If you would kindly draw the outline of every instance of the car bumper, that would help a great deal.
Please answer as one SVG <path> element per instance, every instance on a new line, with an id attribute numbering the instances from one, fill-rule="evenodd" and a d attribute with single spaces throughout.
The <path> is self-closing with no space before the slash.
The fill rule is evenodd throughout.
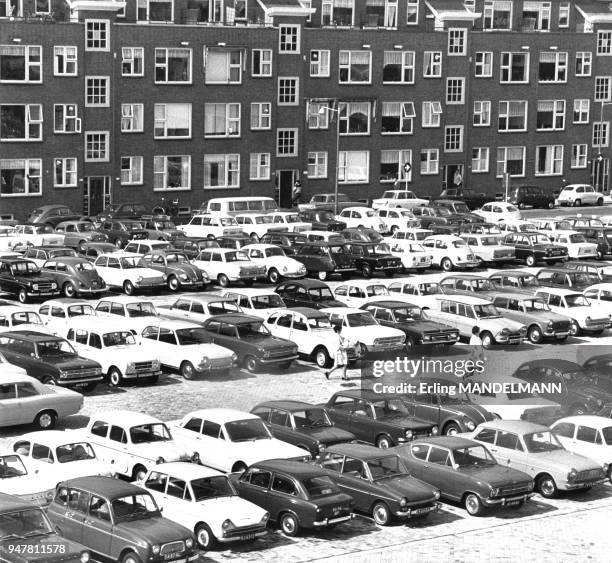
<path id="1" fill-rule="evenodd" d="M 26 292 L 28 297 L 47 297 L 56 296 L 60 294 L 60 290 L 58 289 L 59 290 L 40 292 L 42 291 L 30 291 Z"/>
<path id="2" fill-rule="evenodd" d="M 522 344 L 525 340 L 525 337 L 509 337 L 499 336 L 499 335 L 495 337 L 496 343 L 501 344 L 518 345 Z"/>
<path id="3" fill-rule="evenodd" d="M 155 371 L 145 371 L 133 373 L 125 373 L 123 378 L 127 380 L 135 380 L 159 376 L 162 374 L 162 370 Z"/>
<path id="4" fill-rule="evenodd" d="M 595 479 L 586 481 L 582 481 L 578 483 L 567 483 L 559 484 L 558 488 L 561 490 L 569 490 L 567 491 L 585 489 L 593 487 L 593 486 L 605 483 L 608 480 L 605 478 L 599 478 Z"/>
<path id="5" fill-rule="evenodd" d="M 298 359 L 299 355 L 295 353 L 295 355 L 281 357 L 269 358 L 258 358 L 257 361 L 259 364 L 266 365 L 282 363 Z"/>
<path id="6" fill-rule="evenodd" d="M 533 492 L 524 494 L 506 497 L 498 498 L 481 498 L 482 502 L 485 506 L 495 506 L 499 505 L 504 506 L 511 506 L 526 501 L 533 496 Z"/>
<path id="7" fill-rule="evenodd" d="M 366 345 L 369 353 L 376 353 L 392 351 L 398 351 L 404 349 L 404 343 L 394 343 L 392 344 L 376 344 Z"/>
<path id="8" fill-rule="evenodd" d="M 312 527 L 323 527 L 340 523 L 348 521 L 354 518 L 354 514 L 347 515 L 335 518 L 329 518 L 322 520 L 312 522 Z"/>
<path id="9" fill-rule="evenodd" d="M 166 283 L 165 281 L 143 280 L 139 282 L 133 282 L 134 287 L 139 288 L 152 288 L 165 287 Z"/>
<path id="10" fill-rule="evenodd" d="M 77 289 L 78 293 L 85 294 L 91 294 L 102 293 L 107 291 L 107 287 L 105 286 L 106 287 L 92 288 L 79 288 Z"/>
<path id="11" fill-rule="evenodd" d="M 610 322 L 604 322 L 606 323 L 591 324 L 580 326 L 581 330 L 586 333 L 593 332 L 598 332 L 602 330 L 604 330 L 610 326 Z"/>
<path id="12" fill-rule="evenodd" d="M 473 268 L 477 267 L 480 263 L 481 262 L 476 260 L 464 261 L 459 261 L 459 260 L 455 262 L 455 266 L 459 268 Z"/>
<path id="13" fill-rule="evenodd" d="M 421 517 L 440 510 L 440 503 L 437 502 L 430 506 L 414 508 L 409 508 L 405 510 L 399 510 L 394 513 L 397 517 L 402 518 L 408 518 Z"/>
<path id="14" fill-rule="evenodd" d="M 197 367 L 197 373 L 202 374 L 219 375 L 224 373 L 228 371 L 233 367 L 233 363 L 229 363 L 226 365 L 218 365 L 202 367 Z"/>
<path id="15" fill-rule="evenodd" d="M 81 378 L 69 379 L 63 378 L 59 378 L 57 381 L 57 385 L 65 387 L 70 387 L 78 385 L 86 385 L 91 383 L 95 383 L 99 382 L 103 380 L 103 374 L 98 376 L 89 377 Z"/>
<path id="16" fill-rule="evenodd" d="M 242 541 L 249 541 L 267 534 L 268 532 L 266 526 L 251 526 L 247 528 L 224 531 L 222 535 L 216 537 L 220 543 L 228 543 Z"/>
<path id="17" fill-rule="evenodd" d="M 197 561 L 201 558 L 199 554 L 195 553 L 195 554 L 186 555 L 182 557 L 172 558 L 167 558 L 163 555 L 151 555 L 147 560 L 148 563 L 187 563 L 193 561 Z"/>

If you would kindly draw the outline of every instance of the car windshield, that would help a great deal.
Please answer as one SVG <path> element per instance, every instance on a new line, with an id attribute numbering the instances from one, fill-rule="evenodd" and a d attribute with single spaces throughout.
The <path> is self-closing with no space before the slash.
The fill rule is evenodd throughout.
<path id="1" fill-rule="evenodd" d="M 284 222 L 289 223 L 296 223 L 301 222 L 301 220 L 298 214 L 288 214 L 283 216 Z"/>
<path id="2" fill-rule="evenodd" d="M 138 444 L 154 442 L 170 441 L 172 438 L 168 429 L 164 423 L 149 423 L 131 427 L 129 432 L 132 444 Z"/>
<path id="3" fill-rule="evenodd" d="M 327 476 L 315 476 L 317 477 L 304 478 L 301 482 L 309 497 L 314 498 L 339 493 L 341 492 L 337 485 L 333 482 L 331 478 Z"/>
<path id="4" fill-rule="evenodd" d="M 448 216 L 452 215 L 452 214 L 451 210 L 445 207 L 435 207 L 434 210 L 437 216 Z"/>
<path id="5" fill-rule="evenodd" d="M 527 451 L 531 453 L 537 453 L 546 452 L 564 449 L 554 434 L 550 431 L 545 431 L 526 434 L 523 437 Z"/>
<path id="6" fill-rule="evenodd" d="M 454 203 L 454 206 L 455 212 L 460 213 L 470 213 L 469 207 L 464 203 Z"/>
<path id="7" fill-rule="evenodd" d="M 270 216 L 256 216 L 255 219 L 255 223 L 258 224 L 266 224 L 273 223 L 273 218 Z"/>
<path id="8" fill-rule="evenodd" d="M 239 251 L 235 251 L 237 252 L 227 252 L 225 255 L 225 262 L 250 261 L 249 257 L 248 256 L 245 252 Z"/>
<path id="9" fill-rule="evenodd" d="M 84 305 L 73 305 L 69 306 L 67 311 L 68 313 L 68 317 L 74 317 L 84 315 L 88 315 L 95 316 L 95 312 L 92 306 L 83 304 Z"/>
<path id="10" fill-rule="evenodd" d="M 209 332 L 202 328 L 186 328 L 176 330 L 176 335 L 179 345 L 184 346 L 193 345 L 197 345 L 211 342 Z"/>
<path id="11" fill-rule="evenodd" d="M 382 243 L 375 245 L 376 246 L 369 247 L 371 252 L 378 253 L 387 254 L 391 252 L 390 246 L 386 243 Z"/>
<path id="12" fill-rule="evenodd" d="M 16 455 L 8 455 L 4 456 L 0 456 L 0 480 L 15 477 L 27 475 L 27 471 L 21 459 Z"/>
<path id="13" fill-rule="evenodd" d="M 160 511 L 152 497 L 152 496 L 146 493 L 134 495 L 129 495 L 112 500 L 112 509 L 116 521 L 135 520 L 143 519 L 160 515 Z"/>
<path id="14" fill-rule="evenodd" d="M 364 312 L 362 313 L 351 313 L 346 316 L 348 327 L 353 327 L 376 326 L 377 323 L 373 317 L 370 312 Z"/>
<path id="15" fill-rule="evenodd" d="M 95 271 L 94 267 L 91 263 L 87 261 L 83 261 L 83 262 L 76 263 L 74 267 L 77 272 L 88 272 Z"/>
<path id="16" fill-rule="evenodd" d="M 284 251 L 280 248 L 276 247 L 277 248 L 266 248 L 265 253 L 266 257 L 284 256 L 285 255 Z"/>
<path id="17" fill-rule="evenodd" d="M 332 326 L 327 316 L 320 316 L 307 317 L 307 323 L 311 330 L 328 330 L 332 328 Z"/>
<path id="18" fill-rule="evenodd" d="M 141 223 L 135 222 L 133 223 L 127 223 L 125 224 L 126 228 L 126 230 L 131 231 L 139 230 L 143 229 L 143 225 Z"/>
<path id="19" fill-rule="evenodd" d="M 349 251 L 347 247 L 343 245 L 338 245 L 336 246 L 331 246 L 329 247 L 329 251 L 333 254 L 349 254 Z"/>
<path id="20" fill-rule="evenodd" d="M 204 500 L 220 497 L 236 496 L 236 492 L 228 479 L 225 475 L 220 475 L 191 480 L 191 485 L 194 495 L 195 502 L 200 502 Z"/>
<path id="21" fill-rule="evenodd" d="M 176 229 L 176 225 L 173 222 L 169 221 L 157 221 L 153 224 L 159 229 Z"/>
<path id="22" fill-rule="evenodd" d="M 482 237 L 480 240 L 482 246 L 492 246 L 500 244 L 497 237 L 489 236 L 488 236 L 486 237 Z"/>
<path id="23" fill-rule="evenodd" d="M 571 243 L 586 243 L 587 241 L 584 235 L 580 233 L 574 233 L 576 234 L 572 234 L 568 237 Z"/>
<path id="24" fill-rule="evenodd" d="M 80 442 L 78 443 L 72 443 L 59 446 L 56 449 L 56 456 L 59 463 L 64 463 L 88 460 L 91 460 L 96 458 L 95 454 L 90 444 L 86 442 Z"/>
<path id="25" fill-rule="evenodd" d="M 133 318 L 151 316 L 157 316 L 157 314 L 153 304 L 150 302 L 138 302 L 136 303 L 130 303 L 126 305 L 126 309 L 129 317 Z"/>
<path id="26" fill-rule="evenodd" d="M 251 299 L 252 304 L 254 309 L 283 308 L 286 307 L 285 306 L 281 298 L 276 294 L 265 295 L 253 296 Z"/>
<path id="27" fill-rule="evenodd" d="M 333 426 L 325 410 L 321 408 L 309 408 L 304 410 L 294 411 L 292 414 L 295 428 L 297 429 L 301 428 L 328 427 Z"/>
<path id="28" fill-rule="evenodd" d="M 238 332 L 238 337 L 242 339 L 259 338 L 266 335 L 270 335 L 270 333 L 263 323 L 263 321 L 255 321 L 253 322 L 245 323 L 241 323 L 236 325 Z"/>
<path id="29" fill-rule="evenodd" d="M 552 243 L 551 239 L 547 236 L 542 234 L 536 234 L 538 235 L 532 234 L 534 235 L 529 235 L 529 239 L 531 244 L 544 244 L 548 245 L 552 244 Z"/>
<path id="30" fill-rule="evenodd" d="M 329 288 L 325 287 L 320 288 L 312 288 L 308 290 L 308 294 L 311 299 L 316 302 L 331 300 L 334 300 L 334 297 Z"/>
<path id="31" fill-rule="evenodd" d="M 105 347 L 119 346 L 128 345 L 132 345 L 137 344 L 132 333 L 128 331 L 116 331 L 104 334 L 103 333 L 102 339 Z"/>
<path id="32" fill-rule="evenodd" d="M 515 277 L 508 278 L 506 279 L 512 283 L 508 284 L 509 285 L 523 287 L 538 287 L 539 283 L 538 279 L 533 275 L 522 275 Z"/>
<path id="33" fill-rule="evenodd" d="M 74 250 L 70 249 L 57 249 L 59 250 L 50 251 L 49 254 L 49 258 L 54 258 L 72 256 L 77 256 L 76 252 Z"/>
<path id="34" fill-rule="evenodd" d="M 395 314 L 395 319 L 397 323 L 413 321 L 422 319 L 421 309 L 417 306 L 412 307 L 404 307 L 393 309 L 393 313 Z"/>
<path id="35" fill-rule="evenodd" d="M 332 212 L 330 211 L 319 211 L 319 220 L 324 222 L 325 221 L 329 221 L 334 220 L 334 216 Z"/>
<path id="36" fill-rule="evenodd" d="M 52 340 L 37 342 L 37 350 L 40 357 L 56 356 L 67 355 L 76 355 L 74 348 L 70 345 L 68 341 L 57 339 L 59 340 Z"/>
<path id="37" fill-rule="evenodd" d="M 453 240 L 452 244 L 455 248 L 466 247 L 467 245 L 465 241 L 461 239 L 462 240 Z"/>
<path id="38" fill-rule="evenodd" d="M 271 439 L 271 435 L 263 421 L 259 418 L 249 418 L 249 419 L 227 422 L 225 425 L 226 432 L 230 440 L 234 442 L 238 442 L 253 441 L 265 439 Z"/>
<path id="39" fill-rule="evenodd" d="M 48 225 L 37 225 L 33 227 L 33 229 L 34 233 L 39 234 L 41 234 L 53 232 L 53 229 Z"/>
<path id="40" fill-rule="evenodd" d="M 581 294 L 570 294 L 566 295 L 564 299 L 567 307 L 569 308 L 585 306 L 589 306 L 590 304 L 589 300 Z"/>
<path id="41" fill-rule="evenodd" d="M 141 262 L 140 256 L 135 256 L 133 257 L 122 257 L 120 260 L 120 265 L 122 269 L 131 269 L 144 267 Z"/>
<path id="42" fill-rule="evenodd" d="M 408 471 L 398 456 L 391 455 L 389 456 L 385 456 L 375 459 L 371 459 L 367 461 L 371 476 L 376 481 L 395 476 L 398 474 L 404 474 Z"/>
<path id="43" fill-rule="evenodd" d="M 485 447 L 480 445 L 475 445 L 453 450 L 453 456 L 455 464 L 460 468 L 475 467 L 479 467 L 498 464 Z"/>
<path id="44" fill-rule="evenodd" d="M 172 254 L 168 254 L 166 255 L 166 259 L 168 264 L 179 263 L 189 263 L 189 261 L 185 254 L 173 253 Z"/>
<path id="45" fill-rule="evenodd" d="M 24 261 L 22 262 L 16 262 L 11 264 L 10 267 L 12 274 L 16 276 L 26 274 L 32 274 L 39 273 L 39 269 L 34 262 Z"/>
<path id="46" fill-rule="evenodd" d="M 411 252 L 425 252 L 425 248 L 422 245 L 414 243 L 415 244 L 410 244 L 408 245 L 410 253 Z"/>
<path id="47" fill-rule="evenodd" d="M 375 285 L 370 285 L 366 287 L 366 293 L 368 297 L 380 296 L 385 295 L 389 295 L 389 291 L 388 291 L 387 287 L 381 284 Z"/>
<path id="48" fill-rule="evenodd" d="M 49 520 L 42 509 L 33 507 L 30 509 L 25 509 L 7 512 L 0 514 L 0 541 L 4 540 L 31 537 L 42 535 L 48 535 L 54 532 Z M 3 546 L 3 551 L 10 552 L 9 545 Z M 36 558 L 25 558 L 24 556 L 23 560 L 31 560 Z M 64 544 L 56 544 L 58 548 Z M 24 544 L 23 548 L 28 547 Z"/>
<path id="49" fill-rule="evenodd" d="M 522 301 L 523 308 L 525 312 L 544 311 L 550 311 L 548 304 L 544 300 L 538 299 L 531 299 Z"/>
<path id="50" fill-rule="evenodd" d="M 476 314 L 477 318 L 481 319 L 484 318 L 491 318 L 500 317 L 499 313 L 495 306 L 491 304 L 486 304 L 482 305 L 474 305 L 474 310 Z"/>

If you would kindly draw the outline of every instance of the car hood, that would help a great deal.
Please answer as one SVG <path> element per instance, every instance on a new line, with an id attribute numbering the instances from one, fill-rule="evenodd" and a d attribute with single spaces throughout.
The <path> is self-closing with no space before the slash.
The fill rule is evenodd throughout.
<path id="1" fill-rule="evenodd" d="M 267 439 L 251 440 L 243 442 L 232 442 L 232 449 L 235 459 L 241 459 L 248 465 L 261 461 L 271 459 L 282 459 L 297 458 L 302 459 L 309 455 L 307 451 L 303 449 L 274 438 Z"/>
<path id="2" fill-rule="evenodd" d="M 332 426 L 324 427 L 301 428 L 295 432 L 313 438 L 324 444 L 328 443 L 347 442 L 355 439 L 355 437 L 352 433 L 337 427 Z"/>
<path id="3" fill-rule="evenodd" d="M 540 243 L 533 245 L 533 249 L 546 252 L 547 249 L 557 250 L 558 251 L 567 252 L 567 251 L 566 247 L 556 244 L 538 244 Z"/>
<path id="4" fill-rule="evenodd" d="M 569 323 L 570 319 L 566 316 L 550 311 L 536 310 L 538 311 L 530 311 L 524 315 L 539 319 L 543 321 L 560 322 L 565 321 Z"/>
<path id="5" fill-rule="evenodd" d="M 290 346 L 294 348 L 296 346 L 295 343 L 289 340 L 273 336 L 264 336 L 258 337 L 250 338 L 246 340 L 239 340 L 242 342 L 251 344 L 265 350 L 270 350 L 281 347 L 285 348 Z"/>
<path id="6" fill-rule="evenodd" d="M 199 510 L 205 510 L 207 515 L 207 520 L 215 524 L 220 527 L 223 521 L 229 518 L 236 527 L 255 525 L 260 523 L 266 511 L 258 506 L 238 496 L 222 496 L 205 500 L 195 503 Z"/>
<path id="7" fill-rule="evenodd" d="M 186 528 L 166 518 L 157 516 L 157 517 L 146 518 L 135 520 L 122 520 L 116 525 L 118 535 L 141 539 L 143 539 L 152 545 L 168 543 L 181 540 L 183 541 L 192 536 L 192 533 Z"/>
<path id="8" fill-rule="evenodd" d="M 333 299 L 322 302 L 316 302 L 312 305 L 318 309 L 331 308 L 342 307 L 346 307 L 346 304 L 340 301 Z"/>
<path id="9" fill-rule="evenodd" d="M 50 283 L 56 281 L 50 277 L 46 277 L 45 275 L 35 274 L 20 274 L 13 277 L 14 280 L 23 283 Z"/>
<path id="10" fill-rule="evenodd" d="M 285 267 L 290 271 L 295 271 L 300 270 L 304 267 L 302 263 L 292 258 L 288 257 L 275 257 L 272 259 L 268 259 L 267 264 L 270 267 L 276 267 L 281 269 Z"/>
<path id="11" fill-rule="evenodd" d="M 82 369 L 101 368 L 100 364 L 92 360 L 78 356 L 68 355 L 57 355 L 59 356 L 48 355 L 41 358 L 43 362 L 50 364 L 59 369 Z"/>
<path id="12" fill-rule="evenodd" d="M 346 331 L 349 334 L 357 339 L 361 342 L 372 342 L 376 339 L 380 338 L 401 337 L 405 336 L 403 332 L 395 328 L 379 325 L 373 326 L 351 327 L 345 328 L 342 332 Z"/>
<path id="13" fill-rule="evenodd" d="M 374 486 L 390 494 L 406 497 L 411 505 L 421 502 L 434 500 L 436 488 L 408 474 L 402 473 L 385 478 L 374 480 Z"/>
<path id="14" fill-rule="evenodd" d="M 521 471 L 505 465 L 497 464 L 496 465 L 481 467 L 476 466 L 464 467 L 457 470 L 464 475 L 468 475 L 473 478 L 486 485 L 490 485 L 494 488 L 504 487 L 532 481 L 531 477 L 527 474 Z"/>
<path id="15" fill-rule="evenodd" d="M 457 329 L 451 326 L 441 323 L 435 321 L 427 320 L 422 320 L 418 321 L 398 324 L 398 328 L 406 329 L 410 329 L 421 332 L 427 332 L 450 331 L 457 332 Z"/>
<path id="16" fill-rule="evenodd" d="M 390 424 L 397 427 L 409 430 L 417 431 L 421 431 L 425 430 L 428 431 L 434 426 L 430 423 L 413 417 L 401 415 L 387 415 L 385 416 L 381 416 L 376 419 L 379 422 Z"/>
<path id="17" fill-rule="evenodd" d="M 601 466 L 591 459 L 579 454 L 573 453 L 564 449 L 547 452 L 535 453 L 528 454 L 541 465 L 545 465 L 553 467 L 560 471 L 568 471 L 572 468 L 579 472 L 594 469 L 601 469 Z"/>
<path id="18" fill-rule="evenodd" d="M 184 264 L 172 264 L 167 266 L 167 269 L 173 272 L 177 272 L 179 273 L 183 272 L 187 274 L 191 278 L 197 278 L 199 274 L 202 270 L 194 265 L 190 264 L 182 263 Z"/>

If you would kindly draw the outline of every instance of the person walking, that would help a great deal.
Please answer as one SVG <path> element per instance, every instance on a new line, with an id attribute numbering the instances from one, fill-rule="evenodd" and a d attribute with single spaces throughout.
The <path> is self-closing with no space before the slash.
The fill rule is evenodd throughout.
<path id="1" fill-rule="evenodd" d="M 326 379 L 329 379 L 331 374 L 340 369 L 343 380 L 348 380 L 347 374 L 348 358 L 348 350 L 352 349 L 355 346 L 345 337 L 341 335 L 341 326 L 334 326 L 334 330 L 338 337 L 337 348 L 334 360 L 334 364 L 331 370 L 325 372 Z"/>
<path id="2" fill-rule="evenodd" d="M 293 207 L 297 208 L 301 201 L 302 189 L 302 185 L 300 181 L 301 180 L 296 180 L 294 183 L 292 191 L 292 203 Z"/>
<path id="3" fill-rule="evenodd" d="M 471 360 L 475 365 L 479 362 L 484 362 L 485 358 L 484 351 L 484 347 L 482 339 L 480 336 L 480 329 L 477 325 L 472 328 L 472 332 L 469 343 L 471 355 Z M 470 373 L 465 376 L 473 375 L 473 373 Z"/>

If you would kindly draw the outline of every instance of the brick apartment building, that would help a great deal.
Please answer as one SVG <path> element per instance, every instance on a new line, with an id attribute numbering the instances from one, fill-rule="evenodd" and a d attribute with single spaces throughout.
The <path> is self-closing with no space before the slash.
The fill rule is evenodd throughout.
<path id="1" fill-rule="evenodd" d="M 509 176 L 511 185 L 536 184 L 557 191 L 564 183 L 587 182 L 608 190 L 610 182 L 610 126 L 612 111 L 612 4 L 598 1 L 397 0 L 0 0 L 0 213 L 13 213 L 20 218 L 34 206 L 61 202 L 93 215 L 110 202 L 141 201 L 153 205 L 162 199 L 178 198 L 182 206 L 196 207 L 211 197 L 234 195 L 277 195 L 286 206 L 294 180 L 301 179 L 305 195 L 332 190 L 337 177 L 340 190 L 352 197 L 373 197 L 396 182 L 426 196 L 436 194 L 445 186 L 459 185 L 495 195 Z"/>

